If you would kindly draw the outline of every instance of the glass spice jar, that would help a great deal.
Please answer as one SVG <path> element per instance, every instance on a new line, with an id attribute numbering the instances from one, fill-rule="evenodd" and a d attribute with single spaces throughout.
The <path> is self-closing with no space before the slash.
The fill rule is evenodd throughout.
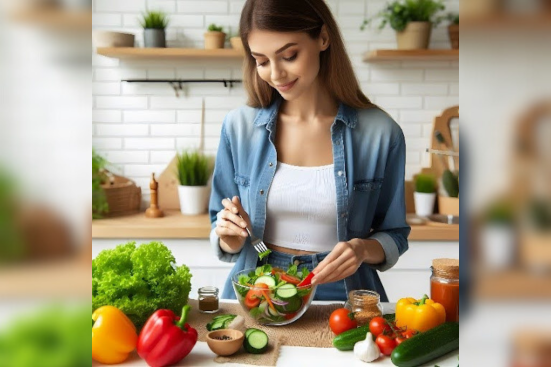
<path id="1" fill-rule="evenodd" d="M 434 259 L 431 269 L 432 269 L 432 274 L 430 279 L 431 289 L 431 299 L 436 302 L 441 304 L 444 308 L 446 312 L 446 322 L 459 322 L 459 259 Z"/>
<path id="2" fill-rule="evenodd" d="M 354 314 L 355 319 L 360 327 L 367 324 L 375 317 L 382 316 L 382 306 L 380 302 L 380 296 L 377 292 L 369 290 L 354 290 L 349 292 L 348 302 L 349 308 Z"/>
<path id="3" fill-rule="evenodd" d="M 199 288 L 198 293 L 199 311 L 203 313 L 216 313 L 219 309 L 219 300 L 218 295 L 219 291 L 217 287 L 209 286 Z"/>

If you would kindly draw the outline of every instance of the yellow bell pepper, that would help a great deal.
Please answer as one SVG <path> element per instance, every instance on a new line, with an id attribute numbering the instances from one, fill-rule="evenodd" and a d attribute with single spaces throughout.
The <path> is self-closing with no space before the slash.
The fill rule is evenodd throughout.
<path id="1" fill-rule="evenodd" d="M 115 307 L 111 306 L 104 306 L 97 309 L 92 315 L 92 358 L 98 362 L 105 364 L 116 364 L 124 362 L 132 351 L 136 348 L 138 337 L 135 325 L 132 322 L 122 311 Z"/>
<path id="2" fill-rule="evenodd" d="M 421 332 L 423 332 L 433 328 L 445 322 L 446 318 L 445 308 L 441 304 L 434 302 L 425 295 L 422 299 L 418 300 L 411 298 L 404 298 L 399 300 L 396 306 L 395 316 L 396 326 L 401 328 L 404 327 Z"/>

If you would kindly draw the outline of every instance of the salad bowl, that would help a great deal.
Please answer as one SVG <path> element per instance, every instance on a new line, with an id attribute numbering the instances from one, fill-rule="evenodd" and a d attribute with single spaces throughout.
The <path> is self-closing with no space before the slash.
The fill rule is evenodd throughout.
<path id="1" fill-rule="evenodd" d="M 289 324 L 299 319 L 308 309 L 315 295 L 316 287 L 310 283 L 313 274 L 304 268 L 299 272 L 295 266 L 290 266 L 287 271 L 270 265 L 264 265 L 255 269 L 246 269 L 234 275 L 232 279 L 232 284 L 238 301 L 248 315 L 258 323 L 264 325 L 280 326 Z"/>

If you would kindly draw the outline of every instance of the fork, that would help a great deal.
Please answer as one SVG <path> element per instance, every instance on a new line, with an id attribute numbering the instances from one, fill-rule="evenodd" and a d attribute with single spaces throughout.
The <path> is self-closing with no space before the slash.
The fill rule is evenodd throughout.
<path id="1" fill-rule="evenodd" d="M 251 242 L 256 251 L 260 254 L 266 253 L 265 257 L 269 252 L 267 251 L 271 252 L 260 238 L 256 238 L 251 232 L 248 228 L 248 226 L 245 228 L 251 240 Z M 237 213 L 238 216 L 243 220 L 244 220 L 241 214 Z M 228 199 L 231 203 L 231 199 L 227 198 L 227 201 Z M 262 255 L 261 259 L 261 261 L 263 257 Z"/>

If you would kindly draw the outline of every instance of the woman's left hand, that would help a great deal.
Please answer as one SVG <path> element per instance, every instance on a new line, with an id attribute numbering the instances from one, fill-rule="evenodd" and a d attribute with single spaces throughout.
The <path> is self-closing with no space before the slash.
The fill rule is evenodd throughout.
<path id="1" fill-rule="evenodd" d="M 366 251 L 366 246 L 358 239 L 353 239 L 346 242 L 339 242 L 323 261 L 322 260 L 313 271 L 315 275 L 312 279 L 312 284 L 320 284 L 338 281 L 347 277 L 355 273 L 367 256 Z"/>

